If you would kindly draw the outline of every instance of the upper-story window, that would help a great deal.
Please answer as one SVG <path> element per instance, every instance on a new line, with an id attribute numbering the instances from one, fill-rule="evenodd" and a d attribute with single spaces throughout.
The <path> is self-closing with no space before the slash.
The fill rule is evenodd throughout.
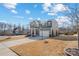
<path id="1" fill-rule="evenodd" d="M 38 21 L 34 21 L 30 23 L 30 27 L 34 27 L 35 28 L 39 27 L 39 22 Z"/>
<path id="2" fill-rule="evenodd" d="M 47 27 L 52 27 L 52 21 L 47 21 Z"/>

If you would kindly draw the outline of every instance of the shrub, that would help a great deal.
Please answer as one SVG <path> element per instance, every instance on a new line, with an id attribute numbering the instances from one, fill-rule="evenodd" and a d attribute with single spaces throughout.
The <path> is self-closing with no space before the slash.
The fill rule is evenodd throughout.
<path id="1" fill-rule="evenodd" d="M 74 32 L 74 34 L 77 34 L 77 32 Z"/>
<path id="2" fill-rule="evenodd" d="M 69 35 L 74 35 L 74 32 L 70 32 Z"/>
<path id="3" fill-rule="evenodd" d="M 49 42 L 48 41 L 44 41 L 45 44 Z"/>
<path id="4" fill-rule="evenodd" d="M 68 33 L 63 33 L 66 35 L 68 35 Z"/>
<path id="5" fill-rule="evenodd" d="M 74 35 L 74 32 L 68 32 L 66 33 L 64 34 L 66 35 Z"/>

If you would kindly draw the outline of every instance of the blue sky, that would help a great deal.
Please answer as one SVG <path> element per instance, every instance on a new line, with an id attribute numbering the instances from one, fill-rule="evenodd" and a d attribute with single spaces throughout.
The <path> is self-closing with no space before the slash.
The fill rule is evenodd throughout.
<path id="1" fill-rule="evenodd" d="M 6 22 L 12 24 L 17 24 L 18 25 L 19 24 L 26 25 L 32 20 L 36 19 L 41 20 L 54 19 L 55 18 L 59 23 L 60 24 L 65 21 L 67 20 L 62 20 L 67 18 L 68 19 L 67 17 L 62 14 L 62 12 L 65 12 L 69 10 L 69 8 L 65 6 L 63 5 L 65 4 L 55 4 L 45 3 L 47 4 L 43 3 L 17 3 L 19 4 L 15 3 L 4 3 L 6 4 L 0 3 L 0 22 Z M 73 4 L 69 4 L 73 7 L 75 5 Z M 61 20 L 58 19 L 61 18 Z"/>
<path id="2" fill-rule="evenodd" d="M 31 21 L 32 17 L 33 19 L 38 19 L 41 18 L 41 19 L 50 19 L 50 18 L 54 18 L 52 16 L 48 16 L 45 12 L 44 14 L 42 12 L 43 11 L 42 4 L 34 4 L 34 3 L 31 4 L 31 3 L 26 3 L 26 4 L 24 3 L 24 4 L 22 3 L 22 4 L 17 4 L 16 7 L 14 6 L 15 8 L 13 10 L 16 10 L 16 12 L 11 12 L 12 9 L 10 9 L 10 7 L 7 7 L 8 5 L 7 4 L 0 4 L 0 21 L 3 21 L 4 22 L 4 21 L 9 23 L 12 23 L 12 24 L 23 24 L 23 25 L 26 25 L 29 21 Z M 7 6 L 4 5 L 7 5 Z M 16 8 L 16 9 L 15 9 Z"/>

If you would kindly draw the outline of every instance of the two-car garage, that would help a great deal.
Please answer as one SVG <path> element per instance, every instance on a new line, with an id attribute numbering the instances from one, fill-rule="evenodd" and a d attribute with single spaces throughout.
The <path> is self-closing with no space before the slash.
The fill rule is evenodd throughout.
<path id="1" fill-rule="evenodd" d="M 40 30 L 40 36 L 47 37 L 49 37 L 49 32 L 50 34 L 49 30 Z"/>

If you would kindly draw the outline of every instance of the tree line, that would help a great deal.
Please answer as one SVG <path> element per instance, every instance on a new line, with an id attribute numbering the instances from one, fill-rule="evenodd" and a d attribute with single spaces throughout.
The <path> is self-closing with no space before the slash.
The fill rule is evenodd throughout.
<path id="1" fill-rule="evenodd" d="M 24 26 L 13 24 L 14 25 L 10 24 L 9 24 L 1 22 L 0 23 L 0 35 L 17 35 L 26 34 L 27 30 Z"/>

